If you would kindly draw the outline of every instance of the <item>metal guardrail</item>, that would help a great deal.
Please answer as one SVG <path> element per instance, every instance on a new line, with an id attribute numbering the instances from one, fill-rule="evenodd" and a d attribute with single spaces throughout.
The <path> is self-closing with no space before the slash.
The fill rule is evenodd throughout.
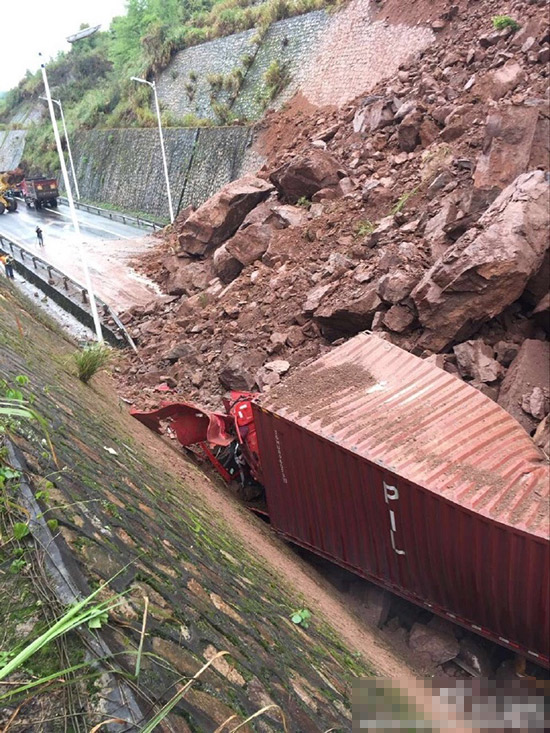
<path id="1" fill-rule="evenodd" d="M 130 224 L 139 228 L 148 229 L 155 231 L 160 230 L 167 225 L 138 217 L 134 217 L 115 211 L 88 204 L 78 201 L 74 201 L 76 208 L 107 218 L 113 221 L 117 221 L 124 224 Z M 67 205 L 69 201 L 64 197 L 60 196 L 58 200 Z"/>
<path id="2" fill-rule="evenodd" d="M 13 241 L 4 235 L 0 235 L 0 248 L 5 252 L 10 252 L 15 259 L 15 269 L 27 280 L 38 287 L 64 309 L 86 326 L 93 330 L 93 319 L 89 302 L 87 288 L 76 280 L 72 278 L 21 245 Z M 134 341 L 114 310 L 106 303 L 96 296 L 96 302 L 100 318 L 103 335 L 106 340 L 113 345 L 120 346 L 124 340 L 133 350 L 137 352 Z M 110 319 L 114 325 L 109 324 Z"/>

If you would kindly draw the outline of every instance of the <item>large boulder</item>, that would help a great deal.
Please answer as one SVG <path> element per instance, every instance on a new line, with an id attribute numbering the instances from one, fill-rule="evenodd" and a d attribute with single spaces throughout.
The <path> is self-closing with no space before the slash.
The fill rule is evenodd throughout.
<path id="1" fill-rule="evenodd" d="M 380 299 L 377 293 L 376 284 L 370 283 L 365 285 L 357 297 L 337 293 L 327 304 L 323 303 L 314 311 L 314 317 L 319 325 L 339 334 L 354 334 L 371 327 L 374 315 L 381 303 Z"/>
<path id="2" fill-rule="evenodd" d="M 523 343 L 516 357 L 513 361 L 503 381 L 497 402 L 514 417 L 529 433 L 533 433 L 544 414 L 537 411 L 533 404 L 538 396 L 542 395 L 544 404 L 545 391 L 550 387 L 550 342 L 532 339 L 527 339 Z"/>
<path id="3" fill-rule="evenodd" d="M 478 159 L 474 175 L 474 184 L 477 189 L 500 191 L 514 181 L 516 177 L 528 170 L 539 114 L 537 107 L 513 106 L 502 106 L 490 112 L 486 120 L 485 135 L 482 152 Z"/>
<path id="4" fill-rule="evenodd" d="M 487 383 L 494 382 L 501 376 L 502 368 L 500 364 L 494 357 L 494 349 L 480 340 L 470 340 L 455 346 L 453 350 L 456 357 L 459 371 L 462 376 L 472 378 L 478 382 Z"/>
<path id="5" fill-rule="evenodd" d="M 216 274 L 223 283 L 228 284 L 238 277 L 244 265 L 239 260 L 234 257 L 227 247 L 227 244 L 224 244 L 215 250 L 213 258 L 213 266 Z"/>
<path id="6" fill-rule="evenodd" d="M 251 175 L 247 175 L 226 185 L 188 217 L 183 226 L 178 238 L 182 253 L 197 256 L 205 256 L 235 233 L 249 212 L 268 196 L 273 189 L 272 185 L 266 181 Z"/>
<path id="7" fill-rule="evenodd" d="M 277 189 L 280 195 L 288 202 L 295 203 L 302 197 L 309 199 L 317 192 L 323 189 L 337 186 L 341 177 L 345 176 L 338 161 L 330 154 L 322 150 L 312 148 L 307 155 L 300 155 L 285 163 L 271 174 L 270 179 Z"/>
<path id="8" fill-rule="evenodd" d="M 452 341 L 468 337 L 479 324 L 499 314 L 508 306 L 520 297 L 531 276 L 539 270 L 548 247 L 549 214 L 548 205 L 548 182 L 543 171 L 534 171 L 520 176 L 503 191 L 479 221 L 482 231 L 471 229 L 456 241 L 425 275 L 412 293 L 421 324 L 426 328 L 419 344 L 434 351 L 440 351 Z"/>
<path id="9" fill-rule="evenodd" d="M 188 259 L 183 259 L 174 255 L 170 255 L 165 257 L 162 263 L 168 273 L 164 288 L 169 295 L 189 295 L 197 291 L 206 288 L 213 275 L 211 262 L 195 261 Z"/>

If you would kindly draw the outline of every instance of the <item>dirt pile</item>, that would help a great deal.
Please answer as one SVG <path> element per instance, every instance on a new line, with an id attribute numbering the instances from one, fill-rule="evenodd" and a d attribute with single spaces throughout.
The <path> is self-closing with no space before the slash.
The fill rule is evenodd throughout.
<path id="1" fill-rule="evenodd" d="M 243 216 L 239 229 L 217 220 L 218 231 L 228 231 L 225 241 L 218 239 L 212 252 L 188 243 L 191 221 L 196 244 L 209 241 L 211 223 L 205 216 L 214 199 L 177 221 L 163 249 L 140 266 L 174 297 L 148 307 L 131 309 L 123 316 L 140 348 L 140 355 L 124 371 L 127 396 L 141 406 L 151 406 L 164 399 L 163 390 L 212 406 L 227 387 L 268 389 L 287 375 L 360 330 L 373 329 L 398 345 L 426 357 L 437 358 L 439 365 L 497 400 L 501 383 L 513 369 L 523 341 L 548 341 L 548 184 L 550 115 L 547 90 L 550 47 L 546 2 L 511 2 L 508 13 L 522 27 L 495 29 L 490 19 L 504 11 L 494 0 L 451 4 L 440 1 L 429 22 L 438 42 L 391 78 L 348 106 L 312 110 L 299 95 L 281 111 L 268 114 L 255 144 L 269 160 L 257 175 L 265 181 L 260 203 Z M 548 410 L 548 373 L 542 365 L 534 384 L 515 381 L 513 404 L 538 424 Z M 186 352 L 176 359 L 167 357 L 180 347 Z M 532 399 L 534 386 L 542 391 Z"/>

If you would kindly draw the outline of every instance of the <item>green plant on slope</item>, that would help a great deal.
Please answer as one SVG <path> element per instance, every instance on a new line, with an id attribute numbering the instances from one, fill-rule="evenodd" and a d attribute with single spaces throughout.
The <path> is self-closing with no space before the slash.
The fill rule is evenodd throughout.
<path id="1" fill-rule="evenodd" d="M 291 620 L 294 624 L 299 625 L 307 629 L 309 625 L 309 620 L 311 617 L 311 612 L 307 609 L 303 608 L 296 611 L 291 614 Z"/>
<path id="2" fill-rule="evenodd" d="M 73 358 L 76 364 L 79 378 L 83 383 L 88 383 L 93 376 L 100 371 L 106 368 L 111 358 L 111 349 L 103 344 L 93 343 L 74 353 Z"/>
<path id="3" fill-rule="evenodd" d="M 511 27 L 514 32 L 520 29 L 520 24 L 509 15 L 497 15 L 492 18 L 492 22 L 493 26 L 496 30 L 503 30 L 506 28 Z"/>
<path id="4" fill-rule="evenodd" d="M 357 221 L 356 230 L 356 236 L 361 237 L 369 235 L 373 233 L 377 225 L 369 220 L 363 220 L 358 222 Z"/>

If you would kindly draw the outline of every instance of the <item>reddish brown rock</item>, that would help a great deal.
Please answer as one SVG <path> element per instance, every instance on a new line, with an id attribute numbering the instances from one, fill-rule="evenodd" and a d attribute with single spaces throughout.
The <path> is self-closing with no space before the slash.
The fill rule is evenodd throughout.
<path id="1" fill-rule="evenodd" d="M 278 168 L 271 174 L 270 179 L 277 189 L 280 195 L 288 202 L 295 203 L 302 197 L 309 199 L 317 192 L 328 187 L 335 187 L 339 184 L 341 167 L 337 159 L 327 152 L 313 148 L 307 155 L 298 156 Z"/>
<path id="2" fill-rule="evenodd" d="M 236 258 L 228 249 L 227 245 L 223 244 L 222 246 L 218 247 L 214 253 L 213 260 L 213 266 L 216 274 L 222 282 L 227 284 L 233 281 L 240 273 L 243 267 L 243 263 Z"/>
<path id="3" fill-rule="evenodd" d="M 250 211 L 268 196 L 274 187 L 264 180 L 251 175 L 246 175 L 240 179 L 228 184 L 198 208 L 186 221 L 183 226 L 178 238 L 182 252 L 194 255 L 205 255 L 234 234 Z"/>
<path id="4" fill-rule="evenodd" d="M 519 175 L 527 171 L 536 130 L 539 112 L 536 107 L 512 106 L 501 106 L 495 111 L 490 113 L 487 118 L 483 150 L 478 159 L 474 177 L 474 184 L 477 189 L 496 189 L 501 190 L 508 185 Z"/>
<path id="5" fill-rule="evenodd" d="M 500 68 L 490 72 L 488 81 L 489 85 L 489 94 L 494 100 L 498 100 L 509 92 L 515 89 L 524 77 L 524 72 L 521 66 L 516 61 L 510 61 Z"/>
<path id="6" fill-rule="evenodd" d="M 174 295 L 189 295 L 197 291 L 206 288 L 213 275 L 213 270 L 210 262 L 200 262 L 174 256 L 168 256 L 163 261 L 163 265 L 168 272 L 168 277 L 164 286 L 167 293 Z"/>
<path id="7" fill-rule="evenodd" d="M 398 141 L 400 149 L 407 152 L 411 152 L 416 148 L 420 141 L 420 129 L 423 118 L 421 112 L 415 111 L 404 117 L 398 128 Z"/>
<path id="8" fill-rule="evenodd" d="M 392 270 L 379 278 L 377 290 L 379 296 L 386 302 L 394 304 L 398 303 L 409 295 L 418 281 L 419 277 L 418 273 L 407 270 Z"/>
<path id="9" fill-rule="evenodd" d="M 422 324 L 426 329 L 420 341 L 421 345 L 434 351 L 440 350 L 459 335 L 468 336 L 476 326 L 500 313 L 521 295 L 531 275 L 538 271 L 548 247 L 549 214 L 547 202 L 548 184 L 542 171 L 536 171 L 521 176 L 500 195 L 479 221 L 483 231 L 471 230 L 465 233 L 428 271 L 412 294 Z"/>
<path id="10" fill-rule="evenodd" d="M 371 97 L 366 100 L 365 104 L 361 109 L 357 111 L 353 120 L 353 130 L 360 133 L 369 132 L 371 133 L 392 123 L 394 118 L 394 111 L 392 102 L 383 98 L 377 97 Z"/>
<path id="11" fill-rule="evenodd" d="M 409 326 L 413 323 L 415 317 L 411 310 L 407 307 L 402 305 L 394 305 L 384 314 L 383 321 L 384 325 L 390 330 L 399 333 L 406 331 Z"/>
<path id="12" fill-rule="evenodd" d="M 457 345 L 453 349 L 457 359 L 457 365 L 462 376 L 470 377 L 477 381 L 484 383 L 496 381 L 500 376 L 502 372 L 502 368 L 498 361 L 494 359 L 494 349 L 480 340 L 470 340 Z"/>
<path id="13" fill-rule="evenodd" d="M 254 366 L 258 366 L 259 364 L 254 365 L 254 360 L 248 358 L 249 354 L 246 353 L 242 354 L 237 354 L 229 358 L 225 365 L 221 370 L 219 374 L 219 380 L 226 389 L 231 389 L 247 391 L 252 391 L 256 384 L 254 374 Z"/>
<path id="14" fill-rule="evenodd" d="M 517 356 L 512 363 L 502 383 L 498 402 L 505 409 L 525 428 L 528 433 L 532 434 L 538 425 L 538 420 L 524 410 L 522 406 L 525 394 L 530 397 L 536 387 L 543 391 L 548 388 L 550 381 L 550 342 L 527 339 L 523 343 Z"/>
<path id="15" fill-rule="evenodd" d="M 533 437 L 535 444 L 550 458 L 550 415 L 547 415 L 540 423 L 537 428 Z"/>
<path id="16" fill-rule="evenodd" d="M 367 284 L 356 299 L 345 297 L 334 297 L 329 304 L 321 305 L 314 313 L 315 320 L 322 326 L 344 334 L 353 334 L 371 327 L 374 314 L 381 303 L 374 284 Z"/>

